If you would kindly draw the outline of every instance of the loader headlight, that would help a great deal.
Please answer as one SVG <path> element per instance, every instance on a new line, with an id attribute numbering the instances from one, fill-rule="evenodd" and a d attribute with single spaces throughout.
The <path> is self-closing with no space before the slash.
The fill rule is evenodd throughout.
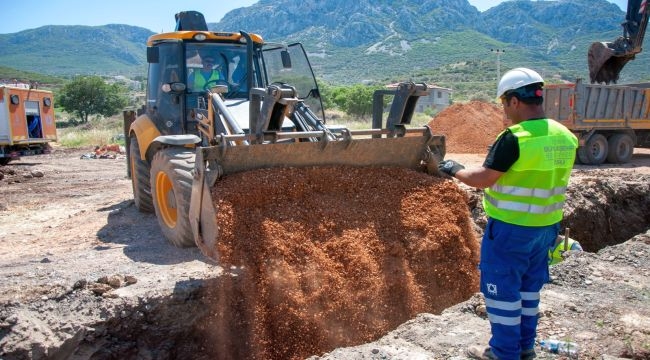
<path id="1" fill-rule="evenodd" d="M 46 107 L 50 107 L 51 105 L 51 99 L 49 97 L 45 97 L 44 99 L 43 97 L 43 103 Z"/>
<path id="2" fill-rule="evenodd" d="M 16 105 L 20 104 L 19 103 L 19 96 L 14 94 L 15 95 L 11 95 L 10 98 L 11 104 Z"/>
<path id="3" fill-rule="evenodd" d="M 194 35 L 194 39 L 197 41 L 202 41 L 206 40 L 207 36 L 206 34 L 202 33 L 196 33 L 198 34 Z"/>

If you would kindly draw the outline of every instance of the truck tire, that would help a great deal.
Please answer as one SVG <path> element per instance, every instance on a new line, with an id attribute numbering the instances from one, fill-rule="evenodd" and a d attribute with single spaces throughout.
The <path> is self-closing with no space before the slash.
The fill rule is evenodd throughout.
<path id="1" fill-rule="evenodd" d="M 599 165 L 605 162 L 607 158 L 608 152 L 608 143 L 606 138 L 601 134 L 596 133 L 591 136 L 587 141 L 585 146 L 583 148 L 582 146 L 578 148 L 578 157 L 581 163 L 587 165 Z"/>
<path id="2" fill-rule="evenodd" d="M 150 166 L 149 162 L 140 158 L 140 151 L 136 136 L 130 137 L 129 153 L 130 169 L 135 206 L 140 212 L 153 213 L 154 211 L 152 200 L 150 180 Z"/>
<path id="3" fill-rule="evenodd" d="M 195 156 L 194 152 L 183 148 L 168 148 L 158 151 L 154 156 L 151 166 L 151 186 L 154 209 L 161 229 L 164 235 L 170 243 L 177 247 L 196 247 L 189 220 L 189 210 L 193 177 L 192 172 L 194 165 Z"/>
<path id="4" fill-rule="evenodd" d="M 634 142 L 631 136 L 627 134 L 615 134 L 610 137 L 608 141 L 609 145 L 609 149 L 607 159 L 608 163 L 627 163 L 631 158 L 633 154 L 634 148 Z"/>

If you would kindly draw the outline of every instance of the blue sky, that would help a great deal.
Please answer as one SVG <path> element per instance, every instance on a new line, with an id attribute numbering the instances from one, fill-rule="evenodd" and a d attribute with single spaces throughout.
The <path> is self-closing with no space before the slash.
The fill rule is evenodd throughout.
<path id="1" fill-rule="evenodd" d="M 219 22 L 227 12 L 233 9 L 252 5 L 259 0 L 238 0 L 234 1 L 222 0 L 211 1 L 207 0 L 118 0 L 103 1 L 87 0 L 2 0 L 2 7 L 3 19 L 0 23 L 0 34 L 13 33 L 28 29 L 36 28 L 47 25 L 83 25 L 96 26 L 110 24 L 125 24 L 147 28 L 154 32 L 173 31 L 175 26 L 174 21 L 174 14 L 183 10 L 195 10 L 203 13 L 208 22 Z M 503 0 L 469 0 L 470 4 L 482 11 L 499 4 Z M 627 0 L 607 0 L 616 4 L 624 10 L 627 6 Z"/>

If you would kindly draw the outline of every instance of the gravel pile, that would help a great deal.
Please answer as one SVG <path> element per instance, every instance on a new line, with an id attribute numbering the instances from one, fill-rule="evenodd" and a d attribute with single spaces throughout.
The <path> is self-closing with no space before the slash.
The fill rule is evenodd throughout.
<path id="1" fill-rule="evenodd" d="M 502 107 L 496 104 L 477 101 L 473 101 L 468 103 L 456 103 L 448 107 L 435 116 L 428 124 L 432 129 L 434 134 L 446 135 L 446 153 L 471 153 L 478 154 L 487 153 L 488 146 L 492 144 L 500 132 L 505 128 L 504 121 L 505 116 Z"/>
<path id="2" fill-rule="evenodd" d="M 346 346 L 372 341 L 419 313 L 440 313 L 443 309 L 469 298 L 478 290 L 478 242 L 473 231 L 467 205 L 467 196 L 454 182 L 407 169 L 385 168 L 324 167 L 299 169 L 264 169 L 226 176 L 212 189 L 220 232 L 218 249 L 223 266 L 231 271 L 215 289 L 212 316 L 201 331 L 208 344 L 220 343 L 213 351 L 216 358 L 298 359 Z"/>

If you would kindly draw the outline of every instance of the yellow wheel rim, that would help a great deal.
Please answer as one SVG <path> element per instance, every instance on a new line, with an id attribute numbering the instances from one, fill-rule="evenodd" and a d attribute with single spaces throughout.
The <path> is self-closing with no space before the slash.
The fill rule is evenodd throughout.
<path id="1" fill-rule="evenodd" d="M 169 228 L 173 228 L 176 226 L 177 218 L 177 211 L 175 201 L 175 197 L 172 183 L 166 173 L 162 172 L 158 172 L 156 176 L 156 199 L 162 219 Z"/>
<path id="2" fill-rule="evenodd" d="M 130 162 L 130 172 L 133 189 L 135 189 L 136 185 L 136 176 L 137 176 L 135 172 L 136 171 L 135 168 L 134 159 L 132 158 Z"/>

